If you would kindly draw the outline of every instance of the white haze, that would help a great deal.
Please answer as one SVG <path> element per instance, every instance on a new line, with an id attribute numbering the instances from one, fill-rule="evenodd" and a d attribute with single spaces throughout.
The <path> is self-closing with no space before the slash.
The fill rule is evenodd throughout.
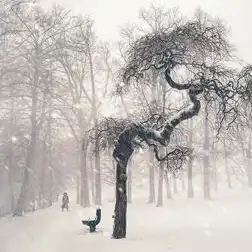
<path id="1" fill-rule="evenodd" d="M 53 139 L 56 143 L 52 149 L 54 162 L 48 163 L 46 173 L 49 174 L 53 171 L 58 180 L 63 184 L 58 198 L 52 206 L 37 210 L 38 198 L 33 203 L 34 212 L 25 213 L 25 217 L 12 217 L 11 213 L 5 214 L 4 200 L 9 197 L 9 189 L 0 190 L 0 252 L 141 252 L 252 252 L 252 189 L 249 188 L 246 168 L 251 166 L 251 156 L 246 156 L 246 150 L 250 150 L 250 145 L 252 137 L 250 131 L 240 132 L 243 143 L 233 146 L 231 139 L 224 151 L 225 137 L 209 150 L 205 151 L 203 144 L 204 127 L 202 114 L 194 121 L 193 128 L 194 135 L 193 146 L 198 156 L 193 166 L 194 198 L 189 199 L 187 194 L 188 183 L 187 170 L 167 176 L 163 183 L 163 207 L 157 207 L 156 202 L 148 205 L 149 185 L 149 166 L 151 157 L 147 151 L 139 151 L 132 162 L 132 203 L 128 204 L 127 221 L 127 238 L 122 240 L 111 239 L 113 220 L 115 185 L 111 153 L 101 155 L 102 185 L 102 220 L 96 233 L 91 233 L 82 225 L 81 220 L 95 217 L 96 206 L 93 202 L 93 192 L 90 188 L 91 207 L 81 208 L 76 202 L 76 181 L 80 176 L 79 165 L 82 159 L 80 145 L 82 141 L 82 131 L 75 136 L 64 120 L 58 119 L 60 115 L 58 111 L 51 114 L 51 118 L 59 123 L 52 130 Z M 217 16 L 226 21 L 231 31 L 231 40 L 237 48 L 237 54 L 244 62 L 252 63 L 252 34 L 251 30 L 252 18 L 252 0 L 126 0 L 41 0 L 40 4 L 48 9 L 52 4 L 59 4 L 73 10 L 74 14 L 90 15 L 95 22 L 94 28 L 100 40 L 114 43 L 120 39 L 120 28 L 129 22 L 133 23 L 137 21 L 139 8 L 147 7 L 151 4 L 162 5 L 167 8 L 178 7 L 184 15 L 191 16 L 198 7 L 213 16 Z M 6 142 L 18 152 L 13 158 L 17 169 L 24 166 L 27 153 L 22 151 L 29 141 L 30 134 L 22 131 L 24 126 L 16 126 L 14 136 L 8 136 Z M 217 153 L 211 161 L 211 196 L 212 200 L 204 200 L 203 189 L 204 174 L 202 161 L 203 157 L 211 156 L 213 150 Z M 109 116 L 122 111 L 112 101 L 111 96 L 104 97 L 99 113 L 103 116 Z M 9 174 L 9 166 L 3 164 L 8 155 L 1 152 L 5 143 L 0 143 L 1 150 L 0 183 L 8 184 L 8 177 L 1 174 Z M 65 191 L 69 192 L 70 202 L 70 212 L 61 212 L 61 194 Z M 94 187 L 94 177 L 97 172 L 94 168 L 94 161 L 91 155 L 86 158 L 91 171 L 89 187 Z M 159 165 L 153 161 L 155 168 L 155 193 L 157 199 L 158 191 L 158 185 Z M 75 103 L 71 105 L 78 115 L 78 110 L 86 111 L 86 104 Z M 40 148 L 37 155 L 40 163 L 49 161 L 41 158 L 44 149 Z M 134 109 L 134 101 L 126 100 L 126 104 L 130 109 Z M 7 133 L 0 124 L 1 136 L 5 137 Z M 73 127 L 79 128 L 72 121 L 73 115 L 69 120 Z M 210 132 L 210 139 L 214 138 L 216 132 Z M 30 120 L 30 114 L 20 121 Z M 18 182 L 14 191 L 22 185 Z M 173 198 L 168 200 L 169 190 Z M 178 134 L 178 143 L 183 138 Z M 7 113 L 5 109 L 1 118 Z M 183 126 L 190 130 L 188 124 Z M 14 197 L 19 198 L 17 192 Z M 183 144 L 188 140 L 183 139 Z M 213 182 L 218 180 L 218 185 Z M 45 135 L 49 133 L 45 129 Z M 86 121 L 88 116 L 84 115 Z"/>

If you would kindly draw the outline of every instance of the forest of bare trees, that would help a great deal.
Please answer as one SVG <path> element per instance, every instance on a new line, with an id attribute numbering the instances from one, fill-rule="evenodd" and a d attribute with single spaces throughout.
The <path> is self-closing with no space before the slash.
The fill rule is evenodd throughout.
<path id="1" fill-rule="evenodd" d="M 1 101 L 0 126 L 0 216 L 11 214 L 19 216 L 26 212 L 48 207 L 58 200 L 58 196 L 69 187 L 76 187 L 76 202 L 82 206 L 102 205 L 104 189 L 116 186 L 116 166 L 117 170 L 117 184 L 123 192 L 117 190 L 109 198 L 123 201 L 127 190 L 128 202 L 134 202 L 134 192 L 147 185 L 146 202 L 161 207 L 164 201 L 176 198 L 182 192 L 190 199 L 200 193 L 204 199 L 210 199 L 225 187 L 233 189 L 241 185 L 252 187 L 251 148 L 252 141 L 251 126 L 251 79 L 252 67 L 242 65 L 233 70 L 229 65 L 236 60 L 234 46 L 230 44 L 228 34 L 221 20 L 211 18 L 200 10 L 196 10 L 195 15 L 190 21 L 182 16 L 177 9 L 166 9 L 155 6 L 140 10 L 138 23 L 130 24 L 121 29 L 121 39 L 116 44 L 101 40 L 96 34 L 92 17 L 77 16 L 60 6 L 53 6 L 50 10 L 43 9 L 37 2 L 0 0 L 0 97 Z M 133 146 L 130 150 L 123 146 L 120 138 L 127 130 L 127 140 Z M 117 239 L 127 235 L 121 229 L 113 234 Z M 120 209 L 118 201 L 115 210 L 115 223 L 122 221 L 116 212 Z M 191 101 L 195 106 L 186 114 Z M 128 175 L 120 177 L 120 172 Z M 123 151 L 127 159 L 122 156 Z"/>

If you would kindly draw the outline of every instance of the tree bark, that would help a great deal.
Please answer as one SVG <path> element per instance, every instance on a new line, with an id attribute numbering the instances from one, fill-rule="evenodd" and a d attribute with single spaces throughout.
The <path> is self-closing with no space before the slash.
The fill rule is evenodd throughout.
<path id="1" fill-rule="evenodd" d="M 117 239 L 120 238 L 125 238 L 126 236 L 126 224 L 127 204 L 127 178 L 126 173 L 127 175 L 126 169 L 128 160 L 126 156 L 125 158 L 122 158 L 121 162 L 117 163 L 116 170 L 116 201 L 114 213 L 114 221 L 113 238 Z"/>
<path id="2" fill-rule="evenodd" d="M 26 167 L 24 173 L 24 177 L 20 193 L 14 213 L 15 216 L 22 216 L 28 199 L 28 193 L 30 193 L 32 200 L 34 200 L 34 196 L 32 191 L 30 178 L 34 168 L 34 164 L 36 151 L 37 135 L 37 99 L 38 101 L 37 92 L 37 88 L 39 80 L 39 65 L 38 60 L 39 62 L 38 55 L 38 50 L 36 47 L 36 53 L 35 64 L 32 89 L 32 101 L 31 122 L 31 131 L 30 142 Z"/>
<path id="3" fill-rule="evenodd" d="M 181 85 L 173 81 L 170 75 L 170 70 L 166 68 L 165 75 L 167 81 L 171 87 L 179 90 L 188 89 L 188 93 L 192 104 L 183 111 L 169 119 L 163 124 L 163 128 L 160 132 L 154 131 L 150 128 L 144 126 L 140 124 L 134 123 L 128 124 L 119 136 L 117 141 L 113 153 L 113 157 L 117 160 L 116 179 L 116 200 L 114 213 L 114 219 L 113 238 L 117 239 L 126 237 L 126 222 L 127 200 L 126 179 L 127 181 L 126 173 L 126 169 L 128 161 L 132 154 L 134 150 L 133 140 L 138 136 L 142 138 L 144 141 L 150 145 L 149 140 L 153 140 L 157 141 L 164 147 L 169 144 L 171 135 L 176 126 L 180 124 L 183 121 L 193 117 L 197 115 L 200 110 L 201 105 L 199 99 L 198 101 L 197 96 L 203 92 L 203 88 L 199 85 L 195 85 L 193 86 L 190 84 Z M 151 144 L 154 148 L 155 155 L 158 161 L 164 161 L 159 156 L 156 146 Z"/>

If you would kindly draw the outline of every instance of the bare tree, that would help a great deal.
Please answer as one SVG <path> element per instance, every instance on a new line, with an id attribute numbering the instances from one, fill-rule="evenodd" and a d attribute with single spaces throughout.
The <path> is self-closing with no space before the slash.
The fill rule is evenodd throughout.
<path id="1" fill-rule="evenodd" d="M 169 118 L 161 125 L 156 129 L 145 124 L 131 123 L 121 132 L 114 150 L 113 155 L 117 162 L 116 190 L 116 195 L 115 214 L 113 236 L 115 238 L 122 238 L 126 236 L 126 219 L 127 199 L 126 180 L 127 182 L 126 169 L 129 160 L 134 150 L 134 141 L 138 138 L 143 141 L 152 148 L 158 161 L 168 160 L 171 167 L 171 160 L 179 160 L 189 154 L 184 148 L 178 148 L 171 150 L 169 145 L 172 134 L 175 128 L 182 122 L 191 118 L 199 113 L 201 105 L 199 98 L 201 94 L 207 93 L 210 98 L 214 97 L 219 100 L 222 109 L 220 117 L 222 122 L 233 111 L 232 106 L 237 91 L 233 85 L 225 86 L 229 71 L 221 71 L 219 64 L 225 65 L 225 60 L 229 58 L 230 54 L 230 48 L 229 43 L 226 39 L 226 32 L 225 28 L 219 21 L 215 22 L 198 12 L 194 20 L 186 22 L 168 31 L 164 30 L 157 33 L 151 33 L 136 40 L 132 45 L 128 52 L 127 64 L 121 72 L 125 86 L 120 87 L 121 91 L 129 87 L 132 79 L 137 81 L 145 76 L 149 69 L 153 69 L 163 74 L 168 85 L 172 88 L 179 91 L 186 90 L 191 104 Z M 178 70 L 179 66 L 182 66 L 194 73 L 187 78 L 186 84 L 181 84 L 176 82 L 172 74 Z M 166 156 L 161 156 L 159 148 L 168 148 Z"/>

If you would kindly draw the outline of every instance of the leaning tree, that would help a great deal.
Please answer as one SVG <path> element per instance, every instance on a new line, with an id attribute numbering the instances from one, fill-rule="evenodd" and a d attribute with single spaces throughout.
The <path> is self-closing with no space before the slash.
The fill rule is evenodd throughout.
<path id="1" fill-rule="evenodd" d="M 178 112 L 167 118 L 152 117 L 144 122 L 129 122 L 119 135 L 114 148 L 113 155 L 117 163 L 116 172 L 116 200 L 114 212 L 114 221 L 113 238 L 119 239 L 126 237 L 126 215 L 127 209 L 126 170 L 129 159 L 134 151 L 136 144 L 140 142 L 150 147 L 154 152 L 156 159 L 159 161 L 182 159 L 189 154 L 188 148 L 173 148 L 170 143 L 175 128 L 182 122 L 197 115 L 200 110 L 202 101 L 206 107 L 213 101 L 219 102 L 219 109 L 216 116 L 218 127 L 225 125 L 227 121 L 227 126 L 236 119 L 237 113 L 237 103 L 240 96 L 238 85 L 235 72 L 231 70 L 227 67 L 228 63 L 232 58 L 232 46 L 230 45 L 225 27 L 219 20 L 214 20 L 199 11 L 192 20 L 186 21 L 182 24 L 173 26 L 173 29 L 162 29 L 138 38 L 129 48 L 127 54 L 127 63 L 121 70 L 120 74 L 123 84 L 119 85 L 117 91 L 122 92 L 129 89 L 132 83 L 141 83 L 141 85 L 151 71 L 155 71 L 161 78 L 165 80 L 165 84 L 178 92 L 186 92 L 188 99 L 185 103 L 189 103 Z"/>

